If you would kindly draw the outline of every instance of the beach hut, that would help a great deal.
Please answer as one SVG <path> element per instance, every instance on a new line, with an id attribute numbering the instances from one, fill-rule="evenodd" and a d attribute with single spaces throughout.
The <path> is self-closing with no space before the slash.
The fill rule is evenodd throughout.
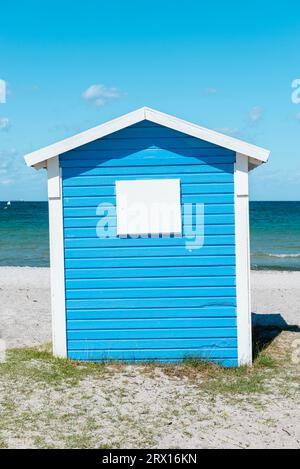
<path id="1" fill-rule="evenodd" d="M 252 359 L 251 338 L 248 184 L 248 172 L 268 160 L 269 152 L 256 146 L 145 107 L 24 156 L 28 166 L 48 169 L 48 180 L 53 348 L 56 356 L 95 361 L 112 359 L 141 361 L 154 360 L 174 362 L 190 357 L 202 358 L 228 366 L 250 364 Z"/>

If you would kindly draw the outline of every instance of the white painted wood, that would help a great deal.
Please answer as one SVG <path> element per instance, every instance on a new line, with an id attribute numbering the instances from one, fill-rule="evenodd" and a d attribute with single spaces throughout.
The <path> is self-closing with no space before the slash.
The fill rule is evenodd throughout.
<path id="1" fill-rule="evenodd" d="M 148 235 L 171 234 L 182 235 L 181 205 L 180 196 L 180 179 L 157 179 L 153 180 L 126 180 L 116 181 L 117 235 Z"/>
<path id="2" fill-rule="evenodd" d="M 236 254 L 236 284 L 237 306 L 237 322 L 238 344 L 238 361 L 239 365 L 252 364 L 252 338 L 251 315 L 250 286 L 250 255 L 249 232 L 249 209 L 248 186 L 248 157 L 237 153 L 235 168 L 235 232 Z"/>
<path id="3" fill-rule="evenodd" d="M 238 175 L 235 180 L 236 185 L 235 187 L 236 195 L 241 196 L 248 196 L 249 192 L 248 176 L 249 164 L 247 156 L 237 153 L 236 156 L 236 176 Z"/>
<path id="4" fill-rule="evenodd" d="M 269 155 L 269 151 L 226 135 L 199 126 L 167 114 L 146 107 L 137 110 L 103 124 L 51 145 L 26 155 L 25 159 L 27 166 L 35 166 L 40 163 L 59 154 L 66 152 L 100 138 L 146 119 L 153 122 L 209 142 L 242 154 L 252 157 L 254 163 L 257 165 L 267 161 Z"/>
<path id="5" fill-rule="evenodd" d="M 54 355 L 60 357 L 67 357 L 66 334 L 65 292 L 64 256 L 63 233 L 63 215 L 61 191 L 61 175 L 59 165 L 59 156 L 51 158 L 48 168 L 48 184 L 49 206 L 49 220 L 50 242 L 50 268 L 51 290 L 52 331 L 53 349 Z"/>
<path id="6" fill-rule="evenodd" d="M 42 169 L 47 169 L 47 160 L 43 161 L 34 165 L 33 167 L 37 170 Z"/>
<path id="7" fill-rule="evenodd" d="M 60 196 L 60 175 L 58 170 L 57 172 L 58 158 L 59 157 L 54 157 L 47 160 L 48 180 L 48 198 L 59 198 Z"/>

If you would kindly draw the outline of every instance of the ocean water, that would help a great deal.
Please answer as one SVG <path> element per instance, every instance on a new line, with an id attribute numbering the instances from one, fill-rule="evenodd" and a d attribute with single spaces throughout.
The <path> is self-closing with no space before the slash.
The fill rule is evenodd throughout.
<path id="1" fill-rule="evenodd" d="M 250 202 L 251 265 L 255 269 L 300 270 L 300 202 Z M 0 266 L 49 266 L 48 206 L 46 202 L 13 202 L 9 205 L 5 202 L 0 202 Z"/>
<path id="2" fill-rule="evenodd" d="M 48 222 L 48 202 L 14 202 L 13 200 L 9 206 L 6 202 L 0 202 L 0 265 L 5 266 L 49 266 L 49 245 Z"/>
<path id="3" fill-rule="evenodd" d="M 250 242 L 251 264 L 252 268 L 259 269 L 294 270 L 300 270 L 300 201 L 295 202 L 250 202 Z"/>

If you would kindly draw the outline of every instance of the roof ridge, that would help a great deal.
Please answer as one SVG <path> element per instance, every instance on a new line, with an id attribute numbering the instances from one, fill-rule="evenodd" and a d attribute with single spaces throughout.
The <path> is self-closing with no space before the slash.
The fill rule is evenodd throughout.
<path id="1" fill-rule="evenodd" d="M 256 164 L 260 164 L 267 161 L 270 151 L 252 144 L 218 132 L 178 118 L 174 116 L 160 112 L 147 106 L 145 106 L 114 119 L 84 131 L 28 154 L 24 157 L 27 165 L 40 167 L 46 160 L 86 144 L 127 127 L 142 121 L 147 120 L 172 129 L 217 145 L 245 155 L 255 160 Z"/>

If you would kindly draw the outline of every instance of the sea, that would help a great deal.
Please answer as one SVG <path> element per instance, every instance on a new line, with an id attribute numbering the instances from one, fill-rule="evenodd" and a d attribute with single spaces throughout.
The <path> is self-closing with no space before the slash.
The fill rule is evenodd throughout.
<path id="1" fill-rule="evenodd" d="M 300 201 L 290 202 L 250 202 L 250 242 L 251 264 L 252 269 L 263 270 L 300 270 Z M 31 202 L 1 201 L 0 206 L 0 266 L 49 266 L 48 202 Z"/>

